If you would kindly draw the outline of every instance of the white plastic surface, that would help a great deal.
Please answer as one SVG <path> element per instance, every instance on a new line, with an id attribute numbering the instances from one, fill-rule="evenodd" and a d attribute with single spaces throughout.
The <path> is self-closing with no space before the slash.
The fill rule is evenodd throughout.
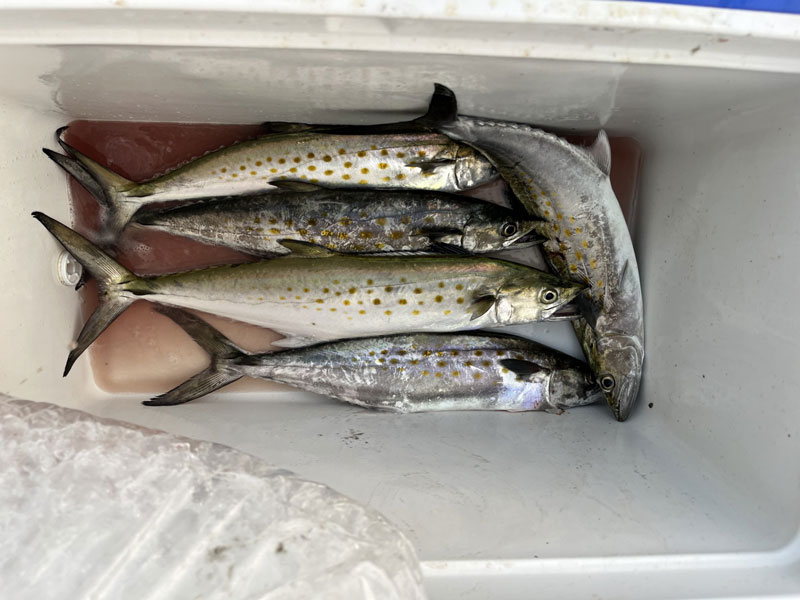
<path id="1" fill-rule="evenodd" d="M 65 598 L 153 599 L 238 598 L 285 600 L 318 597 L 346 600 L 379 598 L 405 600 L 424 597 L 418 562 L 409 541 L 378 514 L 320 484 L 308 481 L 230 448 L 93 417 L 88 414 L 50 404 L 0 398 L 0 529 L 3 541 L 0 574 L 4 598 L 26 599 Z"/>
<path id="2" fill-rule="evenodd" d="M 419 551 L 431 598 L 529 597 L 531 590 L 557 598 L 704 598 L 797 596 L 800 586 L 800 405 L 797 400 L 800 219 L 800 60 L 800 19 L 794 16 L 599 2 L 558 3 L 551 14 L 538 1 L 495 8 L 428 2 L 385 11 L 370 3 L 332 6 L 330 14 L 272 14 L 261 5 L 254 14 L 140 10 L 10 11 L 0 19 L 0 123 L 0 180 L 3 184 L 1 332 L 6 344 L 0 367 L 0 390 L 236 447 L 330 486 L 377 509 L 408 534 Z M 69 344 L 78 329 L 77 296 L 50 276 L 59 249 L 28 214 L 35 209 L 68 219 L 66 179 L 39 151 L 53 144 L 53 130 L 75 118 L 234 122 L 299 119 L 318 122 L 383 121 L 420 113 L 436 80 L 454 88 L 464 112 L 585 130 L 603 126 L 612 134 L 634 136 L 643 145 L 643 162 L 635 240 L 645 299 L 647 357 L 640 403 L 628 423 L 617 424 L 602 405 L 556 415 L 455 414 L 389 415 L 368 412 L 310 395 L 278 392 L 267 397 L 223 394 L 182 407 L 143 408 L 135 397 L 110 397 L 94 388 L 87 361 L 79 361 L 69 379 L 59 377 Z"/>

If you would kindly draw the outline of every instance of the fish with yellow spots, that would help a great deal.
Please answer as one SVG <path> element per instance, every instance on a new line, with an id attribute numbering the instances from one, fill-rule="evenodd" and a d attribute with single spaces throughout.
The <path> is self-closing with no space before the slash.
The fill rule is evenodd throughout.
<path id="1" fill-rule="evenodd" d="M 467 253 L 483 253 L 528 246 L 542 239 L 532 231 L 537 222 L 516 217 L 513 212 L 497 205 L 443 192 L 399 190 L 348 190 L 323 188 L 307 183 L 281 182 L 286 191 L 201 202 L 160 211 L 141 212 L 134 216 L 134 224 L 207 243 L 224 246 L 259 256 L 274 256 L 290 252 L 281 242 L 290 239 L 315 243 L 336 251 L 352 253 L 450 251 L 458 250 Z"/>
<path id="2" fill-rule="evenodd" d="M 474 147 L 489 158 L 530 214 L 543 220 L 540 232 L 547 239 L 542 246 L 548 262 L 560 276 L 585 283 L 589 289 L 582 302 L 582 318 L 572 322 L 593 372 L 604 392 L 615 417 L 622 422 L 627 418 L 637 398 L 644 356 L 643 305 L 636 257 L 623 214 L 610 184 L 610 149 L 607 135 L 601 131 L 592 147 L 588 149 L 578 147 L 557 136 L 523 124 L 454 115 L 442 120 L 437 130 Z M 443 86 L 437 86 L 439 94 L 453 93 Z"/>
<path id="3" fill-rule="evenodd" d="M 137 299 L 203 311 L 270 328 L 286 336 L 278 345 L 299 346 L 319 341 L 415 331 L 440 332 L 489 327 L 563 318 L 563 310 L 574 311 L 569 304 L 585 286 L 526 266 L 484 256 L 361 256 L 336 253 L 322 247 L 289 240 L 282 242 L 293 252 L 285 256 L 237 265 L 226 265 L 161 276 L 140 277 L 123 267 L 82 236 L 57 221 L 39 212 L 33 214 L 74 258 L 98 281 L 98 306 L 84 326 L 68 358 L 65 375 L 77 358 L 118 315 Z"/>
<path id="4" fill-rule="evenodd" d="M 238 347 L 203 320 L 180 309 L 159 306 L 159 311 L 178 323 L 211 357 L 210 366 L 174 389 L 143 403 L 152 406 L 181 404 L 210 393 L 244 376 L 267 379 L 365 407 L 408 413 L 413 412 L 455 410 L 558 411 L 599 401 L 604 396 L 584 363 L 534 342 L 513 336 L 486 333 L 436 334 L 417 333 L 336 341 L 271 353 L 251 354 Z"/>
<path id="5" fill-rule="evenodd" d="M 104 209 L 99 242 L 112 243 L 139 208 L 162 202 L 194 200 L 211 197 L 253 194 L 274 188 L 274 181 L 305 181 L 340 188 L 368 187 L 379 188 L 423 189 L 458 192 L 492 181 L 498 175 L 491 164 L 472 148 L 429 130 L 426 124 L 437 115 L 450 111 L 449 97 L 433 95 L 427 115 L 409 122 L 366 127 L 289 125 L 286 133 L 270 134 L 211 152 L 149 181 L 135 182 L 122 177 L 66 143 L 61 136 L 67 127 L 57 130 L 58 140 L 66 156 L 44 148 L 45 153 L 87 189 Z"/>

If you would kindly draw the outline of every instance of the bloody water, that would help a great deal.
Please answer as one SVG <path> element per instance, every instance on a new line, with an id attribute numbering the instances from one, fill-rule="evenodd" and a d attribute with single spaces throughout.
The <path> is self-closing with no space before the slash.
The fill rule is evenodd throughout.
<path id="1" fill-rule="evenodd" d="M 122 314 L 92 345 L 87 352 L 96 383 L 103 390 L 116 393 L 160 393 L 177 385 L 207 365 L 209 357 L 170 319 L 153 311 L 153 305 L 146 301 L 138 301 Z M 65 134 L 66 141 L 82 152 L 120 174 L 135 181 L 146 180 L 170 170 L 207 152 L 264 133 L 259 125 L 220 125 L 74 121 Z M 140 275 L 153 275 L 221 264 L 254 260 L 245 254 L 219 247 L 214 247 L 163 233 L 129 227 L 118 241 L 116 259 L 125 266 Z M 641 153 L 638 143 L 633 138 L 611 138 L 612 162 L 611 183 L 629 222 L 634 210 Z M 265 351 L 275 349 L 270 343 L 281 337 L 272 331 L 203 313 L 208 321 L 236 343 L 249 351 Z M 98 229 L 100 213 L 98 204 L 78 183 L 70 178 L 70 196 L 75 229 L 93 240 Z M 90 281 L 81 291 L 84 321 L 97 304 L 96 286 Z M 497 182 L 469 192 L 469 195 L 490 200 L 497 198 L 505 184 Z M 229 389 L 278 389 L 284 386 L 264 381 L 243 380 L 232 385 Z M 572 137 L 573 143 L 586 144 L 592 142 L 590 138 Z"/>

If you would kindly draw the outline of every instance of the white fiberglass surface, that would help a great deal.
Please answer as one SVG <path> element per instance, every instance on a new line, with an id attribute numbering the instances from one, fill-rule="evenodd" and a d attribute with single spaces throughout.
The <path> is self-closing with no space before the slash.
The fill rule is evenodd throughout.
<path id="1" fill-rule="evenodd" d="M 17 48 L 4 47 L 0 58 L 10 83 L 1 101 L 0 176 L 4 184 L 1 306 L 7 316 L 0 326 L 6 345 L 0 371 L 0 390 L 28 399 L 45 400 L 186 435 L 228 444 L 333 487 L 376 508 L 410 535 L 423 560 L 541 558 L 767 550 L 786 544 L 798 528 L 798 408 L 794 383 L 800 323 L 796 317 L 798 222 L 798 113 L 793 103 L 800 88 L 798 76 L 745 72 L 438 55 L 405 59 L 377 53 L 155 48 L 30 48 L 27 67 Z M 52 277 L 58 248 L 29 214 L 32 209 L 68 219 L 66 178 L 40 153 L 41 146 L 53 146 L 54 128 L 76 118 L 238 122 L 271 119 L 360 120 L 362 108 L 376 121 L 423 109 L 433 80 L 451 84 L 466 111 L 587 131 L 603 125 L 612 133 L 635 136 L 644 147 L 635 241 L 645 296 L 647 351 L 644 381 L 638 407 L 627 423 L 616 423 L 605 406 L 592 406 L 561 415 L 464 413 L 397 415 L 370 412 L 306 394 L 283 392 L 264 396 L 221 394 L 178 407 L 146 408 L 137 397 L 106 396 L 93 386 L 87 361 L 80 361 L 68 378 L 60 378 L 68 347 L 79 326 L 76 295 Z M 555 343 L 569 348 L 569 329 L 555 327 Z"/>

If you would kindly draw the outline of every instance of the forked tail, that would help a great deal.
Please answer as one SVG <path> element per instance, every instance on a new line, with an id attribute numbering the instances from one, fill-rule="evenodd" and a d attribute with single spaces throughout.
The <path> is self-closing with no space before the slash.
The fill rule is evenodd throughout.
<path id="1" fill-rule="evenodd" d="M 62 139 L 62 134 L 68 128 L 64 127 L 57 131 L 58 142 L 67 154 L 63 155 L 46 148 L 42 149 L 47 156 L 77 180 L 95 199 L 102 207 L 104 211 L 102 226 L 98 243 L 105 244 L 113 243 L 143 203 L 137 198 L 128 196 L 124 193 L 138 184 L 113 172 L 77 150 Z"/>
<path id="2" fill-rule="evenodd" d="M 141 279 L 118 263 L 82 236 L 68 227 L 40 212 L 31 213 L 87 271 L 97 280 L 98 288 L 99 304 L 86 323 L 80 333 L 74 347 L 69 354 L 63 375 L 67 375 L 77 359 L 92 342 L 135 300 L 135 296 L 148 293 L 145 281 Z"/>
<path id="3" fill-rule="evenodd" d="M 183 310 L 166 306 L 158 306 L 156 310 L 173 320 L 187 332 L 195 342 L 203 348 L 211 357 L 211 363 L 207 368 L 171 390 L 142 403 L 149 406 L 175 405 L 185 403 L 210 393 L 239 379 L 243 376 L 242 368 L 237 359 L 245 358 L 248 354 L 203 320 Z"/>

